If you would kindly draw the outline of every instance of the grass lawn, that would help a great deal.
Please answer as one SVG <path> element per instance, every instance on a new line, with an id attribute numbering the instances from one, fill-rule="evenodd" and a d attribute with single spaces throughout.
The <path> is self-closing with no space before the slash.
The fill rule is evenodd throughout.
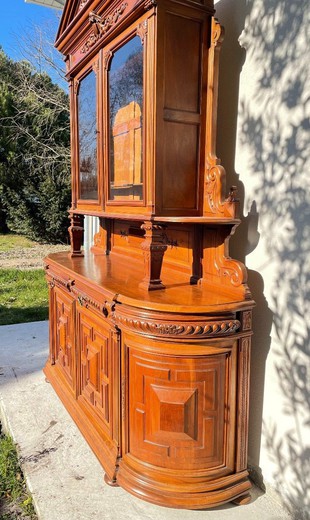
<path id="1" fill-rule="evenodd" d="M 48 319 L 48 292 L 43 269 L 24 270 L 10 269 L 0 269 L 0 325 L 38 321 Z"/>
<path id="2" fill-rule="evenodd" d="M 24 477 L 18 461 L 18 457 L 14 443 L 10 436 L 2 434 L 0 436 L 0 510 L 0 520 L 12 520 L 18 518 L 22 520 L 23 518 L 32 519 L 37 518 L 33 506 L 31 497 L 26 488 Z"/>
<path id="3" fill-rule="evenodd" d="M 15 248 L 28 248 L 32 247 L 37 244 L 36 243 L 25 237 L 20 235 L 17 235 L 9 233 L 10 234 L 0 234 L 0 251 L 2 252 L 6 252 L 11 250 Z"/>

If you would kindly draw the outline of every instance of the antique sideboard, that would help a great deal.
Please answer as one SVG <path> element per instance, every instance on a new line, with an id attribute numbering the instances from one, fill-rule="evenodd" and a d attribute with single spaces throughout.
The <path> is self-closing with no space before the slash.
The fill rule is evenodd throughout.
<path id="1" fill-rule="evenodd" d="M 70 234 L 71 252 L 50 254 L 45 260 L 50 306 L 50 352 L 45 374 L 103 466 L 107 484 L 120 486 L 140 498 L 164 506 L 195 509 L 212 507 L 231 501 L 241 504 L 250 500 L 247 466 L 248 409 L 252 298 L 246 283 L 245 265 L 229 257 L 229 240 L 240 221 L 235 186 L 226 192 L 225 171 L 215 153 L 219 48 L 223 37 L 223 30 L 215 18 L 212 0 L 66 0 L 55 46 L 65 55 L 70 90 L 72 167 L 72 197 Z M 89 251 L 82 248 L 84 215 L 98 216 L 100 225 Z"/>

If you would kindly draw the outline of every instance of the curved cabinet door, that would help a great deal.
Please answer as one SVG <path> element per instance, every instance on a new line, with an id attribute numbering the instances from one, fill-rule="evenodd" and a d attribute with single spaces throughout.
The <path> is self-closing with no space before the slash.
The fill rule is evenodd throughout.
<path id="1" fill-rule="evenodd" d="M 236 342 L 232 341 L 218 348 L 213 345 L 193 346 L 196 355 L 189 355 L 190 347 L 186 344 L 177 345 L 173 356 L 166 353 L 164 343 L 154 342 L 145 338 L 144 347 L 157 345 L 157 351 L 143 350 L 125 338 L 125 345 L 127 364 L 128 429 L 130 433 L 127 440 L 124 457 L 142 461 L 147 465 L 179 471 L 197 471 L 217 472 L 219 476 L 231 473 L 234 467 L 236 369 Z"/>
<path id="2" fill-rule="evenodd" d="M 135 385 L 129 383 L 130 436 L 129 453 L 147 463 L 167 468 L 186 469 L 217 469 L 228 467 L 226 457 L 231 446 L 228 446 L 227 431 L 229 411 L 231 407 L 231 393 L 227 387 L 231 370 L 231 356 L 227 351 L 219 355 L 202 356 L 194 359 L 187 357 L 165 357 L 158 355 L 143 355 L 132 350 L 129 357 L 129 381 L 135 381 Z"/>

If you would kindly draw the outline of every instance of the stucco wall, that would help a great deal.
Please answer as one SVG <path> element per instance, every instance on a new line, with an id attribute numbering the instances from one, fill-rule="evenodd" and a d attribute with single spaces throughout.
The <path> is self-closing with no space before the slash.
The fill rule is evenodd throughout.
<path id="1" fill-rule="evenodd" d="M 218 137 L 218 154 L 227 171 L 228 185 L 237 184 L 243 209 L 243 221 L 231 241 L 231 256 L 244 260 L 249 270 L 249 284 L 257 304 L 254 314 L 254 337 L 253 341 L 250 409 L 249 462 L 261 473 L 263 482 L 272 484 L 279 492 L 296 519 L 310 518 L 310 421 L 309 314 L 310 180 L 310 29 L 310 4 L 308 0 L 220 0 L 216 3 L 217 17 L 225 29 L 226 34 L 221 55 Z"/>

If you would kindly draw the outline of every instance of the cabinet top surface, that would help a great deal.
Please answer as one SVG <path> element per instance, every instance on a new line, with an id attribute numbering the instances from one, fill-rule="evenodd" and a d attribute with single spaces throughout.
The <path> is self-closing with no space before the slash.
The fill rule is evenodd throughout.
<path id="1" fill-rule="evenodd" d="M 233 311 L 253 307 L 254 303 L 251 299 L 241 301 L 238 295 L 234 297 L 233 292 L 225 292 L 220 286 L 196 285 L 191 285 L 187 276 L 182 273 L 177 273 L 169 269 L 164 269 L 162 273 L 162 279 L 166 288 L 158 291 L 148 291 L 139 287 L 143 274 L 143 267 L 139 261 L 124 259 L 117 255 L 95 255 L 89 252 L 83 257 L 70 257 L 67 252 L 50 254 L 44 261 L 48 267 L 47 271 L 54 273 L 74 281 L 80 281 L 87 286 L 101 292 L 103 298 L 140 308 L 167 312 L 204 313 Z"/>

